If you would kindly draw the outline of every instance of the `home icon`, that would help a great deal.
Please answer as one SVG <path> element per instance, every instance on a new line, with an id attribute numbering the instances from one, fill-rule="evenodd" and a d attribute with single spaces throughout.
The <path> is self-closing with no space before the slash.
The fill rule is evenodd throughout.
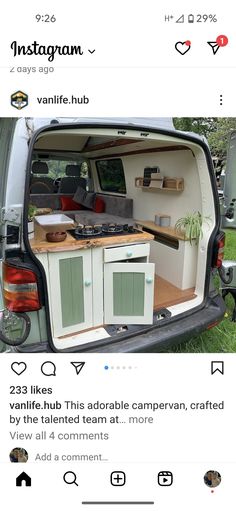
<path id="1" fill-rule="evenodd" d="M 22 472 L 16 479 L 16 486 L 23 486 L 21 485 L 27 486 L 31 486 L 31 478 L 24 472 Z"/>

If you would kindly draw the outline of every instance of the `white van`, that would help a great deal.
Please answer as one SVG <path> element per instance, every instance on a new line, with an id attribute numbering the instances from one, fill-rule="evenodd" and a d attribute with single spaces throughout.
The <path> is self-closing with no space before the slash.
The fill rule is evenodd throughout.
<path id="1" fill-rule="evenodd" d="M 214 326 L 222 319 L 225 309 L 222 299 L 213 285 L 212 271 L 221 266 L 223 256 L 224 234 L 219 231 L 219 204 L 211 157 L 207 143 L 196 134 L 179 132 L 174 129 L 171 119 L 48 119 L 20 118 L 0 120 L 0 171 L 1 181 L 0 200 L 1 220 L 2 298 L 3 302 L 0 320 L 0 337 L 3 349 L 30 352 L 49 351 L 66 352 L 128 352 L 157 351 Z M 196 216 L 202 226 L 199 232 L 194 228 L 188 236 L 182 227 Z"/>

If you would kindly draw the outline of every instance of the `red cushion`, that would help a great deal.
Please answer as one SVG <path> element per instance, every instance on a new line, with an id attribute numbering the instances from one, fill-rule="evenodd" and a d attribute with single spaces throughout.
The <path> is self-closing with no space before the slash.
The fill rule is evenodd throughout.
<path id="1" fill-rule="evenodd" d="M 65 197 L 61 197 L 61 207 L 62 211 L 79 210 L 84 208 L 80 204 L 76 202 L 70 197 L 63 196 Z"/>
<path id="2" fill-rule="evenodd" d="M 94 212 L 99 213 L 103 213 L 105 210 L 105 203 L 103 199 L 99 197 L 96 197 L 95 202 L 93 209 Z"/>

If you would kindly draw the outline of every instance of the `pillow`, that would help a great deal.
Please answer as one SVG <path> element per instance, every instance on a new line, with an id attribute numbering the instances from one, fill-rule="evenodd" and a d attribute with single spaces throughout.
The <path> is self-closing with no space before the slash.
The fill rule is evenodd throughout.
<path id="1" fill-rule="evenodd" d="M 81 205 L 73 200 L 72 197 L 68 197 L 64 196 L 65 197 L 61 197 L 61 207 L 62 211 L 78 210 L 83 209 Z"/>
<path id="2" fill-rule="evenodd" d="M 91 192 L 87 192 L 87 191 L 80 187 L 78 187 L 73 197 L 73 200 L 84 206 L 89 209 L 93 209 L 95 201 L 96 195 L 96 193 Z"/>
<path id="3" fill-rule="evenodd" d="M 97 213 L 103 213 L 105 210 L 105 203 L 103 199 L 99 197 L 96 197 L 95 199 L 94 208 L 93 206 L 93 211 Z"/>

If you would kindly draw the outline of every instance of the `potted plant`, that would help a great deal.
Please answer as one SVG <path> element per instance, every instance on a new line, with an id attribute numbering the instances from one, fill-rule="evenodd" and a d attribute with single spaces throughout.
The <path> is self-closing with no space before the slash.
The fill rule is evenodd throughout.
<path id="1" fill-rule="evenodd" d="M 35 205 L 31 204 L 29 204 L 28 211 L 28 235 L 29 239 L 33 239 L 34 237 L 34 218 L 37 213 L 37 208 Z"/>
<path id="2" fill-rule="evenodd" d="M 202 226 L 204 221 L 211 220 L 207 217 L 202 217 L 201 213 L 199 212 L 188 213 L 183 217 L 177 220 L 175 226 L 176 230 L 184 234 L 189 241 L 191 246 L 193 244 L 198 245 L 200 239 L 202 238 L 203 234 Z"/>

